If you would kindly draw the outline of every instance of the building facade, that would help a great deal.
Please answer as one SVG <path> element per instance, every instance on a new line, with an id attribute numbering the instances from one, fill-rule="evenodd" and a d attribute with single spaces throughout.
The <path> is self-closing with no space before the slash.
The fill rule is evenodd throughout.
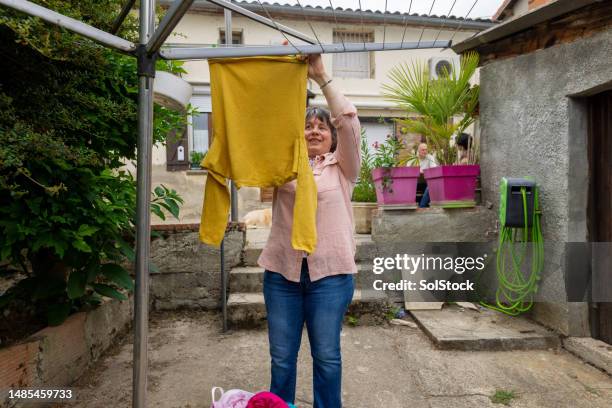
<path id="1" fill-rule="evenodd" d="M 276 21 L 317 39 L 322 43 L 363 42 L 414 42 L 452 39 L 459 42 L 492 25 L 490 20 L 474 20 L 451 17 L 424 16 L 366 10 L 360 11 L 338 8 L 305 7 L 265 3 L 245 2 L 236 2 L 241 6 L 264 16 L 269 15 Z M 458 62 L 458 56 L 450 49 L 421 49 L 415 50 L 330 54 L 323 55 L 323 61 L 334 82 L 356 106 L 370 145 L 398 131 L 393 119 L 407 116 L 407 112 L 402 111 L 384 98 L 381 87 L 388 82 L 389 70 L 401 63 L 409 64 L 416 63 L 435 64 L 441 61 Z M 206 61 L 187 61 L 184 66 L 187 72 L 184 78 L 192 84 L 194 93 L 191 102 L 196 111 L 182 138 L 178 142 L 155 147 L 153 157 L 153 184 L 162 183 L 177 190 L 185 199 L 180 222 L 198 222 L 201 208 L 205 171 L 189 171 L 189 153 L 193 151 L 206 152 L 212 140 L 209 66 Z M 225 43 L 225 26 L 223 9 L 204 1 L 196 1 L 165 43 L 175 46 L 216 46 Z M 232 42 L 236 45 L 280 45 L 287 39 L 278 31 L 233 13 L 232 30 Z M 243 189 L 239 192 L 239 209 L 241 215 L 255 208 L 261 199 L 259 189 Z M 311 96 L 310 105 L 325 106 L 325 101 L 317 85 L 311 81 L 308 86 Z M 290 45 L 304 43 L 289 37 Z M 172 1 L 161 1 L 162 6 L 168 6 Z"/>

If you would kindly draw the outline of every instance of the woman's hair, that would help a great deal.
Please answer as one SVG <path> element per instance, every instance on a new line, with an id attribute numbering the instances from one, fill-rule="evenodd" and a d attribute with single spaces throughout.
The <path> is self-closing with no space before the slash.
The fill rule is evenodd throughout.
<path id="1" fill-rule="evenodd" d="M 330 113 L 326 109 L 318 107 L 308 107 L 306 110 L 305 123 L 314 118 L 315 118 L 324 123 L 329 127 L 331 132 L 332 142 L 330 152 L 334 152 L 336 150 L 337 142 L 337 137 L 336 128 L 332 125 Z"/>
<path id="2" fill-rule="evenodd" d="M 472 141 L 472 137 L 468 134 L 466 133 L 462 133 L 457 137 L 456 142 L 456 146 L 460 146 L 466 150 L 467 150 Z"/>

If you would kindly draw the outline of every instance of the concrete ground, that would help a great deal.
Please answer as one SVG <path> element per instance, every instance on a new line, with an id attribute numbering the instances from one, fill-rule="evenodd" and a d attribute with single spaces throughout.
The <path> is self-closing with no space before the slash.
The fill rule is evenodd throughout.
<path id="1" fill-rule="evenodd" d="M 535 351 L 438 351 L 419 329 L 406 326 L 379 326 L 345 326 L 342 335 L 343 365 L 343 396 L 345 408 L 419 408 L 504 407 L 489 398 L 499 391 L 513 391 L 515 396 L 508 404 L 512 407 L 557 408 L 562 407 L 581 408 L 612 407 L 612 377 L 562 349 Z M 220 315 L 212 312 L 169 312 L 151 315 L 150 327 L 148 407 L 183 408 L 209 408 L 211 403 L 211 387 L 217 386 L 255 391 L 267 389 L 269 382 L 269 365 L 267 332 L 263 330 L 220 333 Z M 85 408 L 130 407 L 132 375 L 132 336 L 128 335 L 123 341 L 114 346 L 100 362 L 74 385 L 79 401 L 72 405 Z M 304 333 L 298 367 L 297 407 L 312 407 L 312 371 L 308 340 Z"/>

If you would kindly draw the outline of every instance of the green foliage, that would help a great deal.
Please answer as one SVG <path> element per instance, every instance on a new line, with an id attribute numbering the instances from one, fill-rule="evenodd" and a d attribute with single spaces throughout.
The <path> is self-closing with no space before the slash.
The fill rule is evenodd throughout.
<path id="1" fill-rule="evenodd" d="M 394 135 L 393 136 L 389 135 L 386 140 L 382 143 L 375 142 L 374 145 L 375 151 L 373 157 L 372 165 L 374 169 L 379 168 L 383 168 L 382 189 L 385 191 L 393 192 L 392 186 L 393 182 L 390 173 L 390 169 L 394 167 L 404 166 L 403 162 L 399 157 L 399 152 L 404 148 L 404 144 L 401 139 Z"/>
<path id="2" fill-rule="evenodd" d="M 515 391 L 497 390 L 496 391 L 490 398 L 491 402 L 497 404 L 502 404 L 508 406 L 509 406 L 512 400 L 516 398 Z"/>
<path id="3" fill-rule="evenodd" d="M 349 325 L 354 327 L 358 325 L 359 323 L 359 319 L 356 317 L 352 315 L 347 315 L 347 322 Z"/>
<path id="4" fill-rule="evenodd" d="M 361 167 L 359 177 L 354 189 L 352 197 L 352 201 L 357 202 L 376 202 L 376 194 L 371 172 L 373 168 L 373 156 L 368 147 L 365 128 L 361 128 L 361 140 L 360 144 L 361 156 Z"/>
<path id="5" fill-rule="evenodd" d="M 190 154 L 190 162 L 193 167 L 200 167 L 201 163 L 204 158 L 206 154 L 201 152 L 195 151 L 191 151 Z"/>
<path id="6" fill-rule="evenodd" d="M 178 219 L 179 217 L 179 204 L 183 204 L 183 200 L 174 189 L 169 189 L 162 184 L 162 185 L 156 187 L 153 192 L 153 197 L 151 200 L 151 211 L 165 221 L 165 215 L 163 210 L 165 210 Z"/>
<path id="7" fill-rule="evenodd" d="M 396 136 L 387 136 L 387 139 L 382 143 L 375 142 L 374 145 L 375 151 L 373 157 L 373 163 L 372 161 L 373 168 L 389 168 L 401 166 L 402 164 L 399 158 L 399 153 L 404 147 L 403 141 Z"/>
<path id="8" fill-rule="evenodd" d="M 372 186 L 365 183 L 360 183 L 358 182 L 355 186 L 352 197 L 352 202 L 369 203 L 376 202 L 376 194 L 372 181 Z"/>
<path id="9" fill-rule="evenodd" d="M 453 164 L 456 159 L 456 151 L 450 147 L 451 137 L 464 131 L 474 120 L 479 94 L 479 87 L 470 85 L 470 80 L 478 66 L 479 56 L 475 53 L 467 53 L 461 57 L 459 74 L 455 68 L 451 73 L 445 72 L 436 80 L 429 80 L 427 70 L 424 64 L 414 63 L 410 66 L 406 64 L 401 64 L 392 69 L 389 75 L 392 85 L 383 85 L 386 97 L 397 104 L 401 108 L 410 113 L 418 113 L 420 118 L 400 120 L 399 123 L 412 132 L 421 134 L 426 136 L 428 143 L 432 148 L 439 164 Z"/>
<path id="10" fill-rule="evenodd" d="M 28 276 L 0 298 L 0 307 L 10 308 L 12 301 L 25 299 L 33 303 L 38 314 L 46 316 L 50 324 L 59 324 L 72 312 L 87 304 L 98 304 L 103 296 L 125 298 L 124 291 L 133 290 L 131 276 L 121 265 L 134 257 L 132 246 L 135 228 L 136 186 L 133 176 L 122 169 L 125 161 L 135 159 L 137 136 L 137 96 L 138 82 L 135 59 L 109 50 L 79 36 L 6 8 L 0 8 L 0 50 L 4 63 L 0 65 L 0 212 L 0 261 L 21 269 Z M 107 31 L 124 3 L 120 0 L 95 0 L 74 1 L 49 0 L 37 3 Z M 154 142 L 164 142 L 167 133 L 185 126 L 185 114 L 155 106 Z M 182 200 L 175 191 L 161 186 L 153 189 L 151 210 L 165 219 L 165 210 L 177 218 Z M 132 40 L 137 38 L 135 19 L 129 15 L 119 35 Z M 158 62 L 158 68 L 177 73 L 184 72 L 181 63 Z"/>
<path id="11" fill-rule="evenodd" d="M 385 317 L 387 321 L 391 321 L 391 320 L 395 319 L 398 313 L 401 309 L 400 307 L 393 306 L 389 306 L 385 313 Z"/>

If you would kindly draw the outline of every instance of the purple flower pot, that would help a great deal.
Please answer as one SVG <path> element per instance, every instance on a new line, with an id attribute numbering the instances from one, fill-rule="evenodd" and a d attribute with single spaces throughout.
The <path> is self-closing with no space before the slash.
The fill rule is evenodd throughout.
<path id="1" fill-rule="evenodd" d="M 475 206 L 475 193 L 477 177 L 480 173 L 480 165 L 444 165 L 423 170 L 424 176 L 427 182 L 432 206 L 445 207 L 471 207 Z"/>
<path id="2" fill-rule="evenodd" d="M 416 191 L 417 183 L 420 173 L 420 167 L 394 167 L 392 168 L 377 168 L 372 170 L 372 175 L 376 190 L 377 202 L 383 205 L 396 205 L 400 204 L 411 205 L 416 205 Z M 386 178 L 390 182 L 384 183 Z"/>

